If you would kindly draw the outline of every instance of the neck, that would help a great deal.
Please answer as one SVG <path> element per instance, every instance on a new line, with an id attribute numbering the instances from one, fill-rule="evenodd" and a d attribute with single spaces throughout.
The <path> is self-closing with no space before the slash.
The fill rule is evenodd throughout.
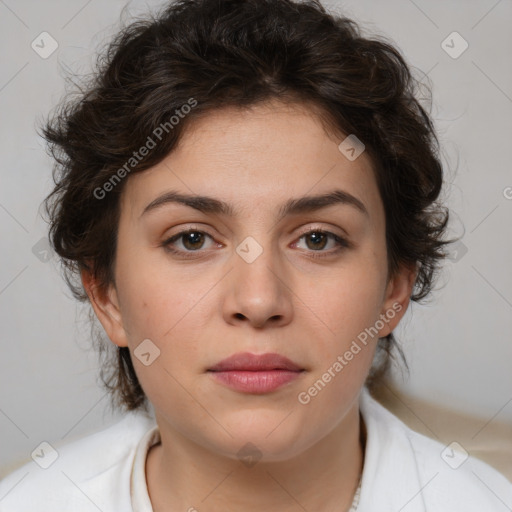
<path id="1" fill-rule="evenodd" d="M 315 444 L 293 458 L 276 462 L 259 462 L 253 465 L 243 463 L 211 451 L 187 438 L 156 416 L 162 442 L 149 451 L 146 466 L 148 491 L 152 502 L 154 512 L 168 512 L 176 510 L 209 512 L 219 510 L 229 512 L 241 510 L 248 512 L 260 512 L 264 510 L 296 511 L 300 508 L 317 511 L 338 510 L 349 510 L 362 471 L 364 452 L 364 425 L 360 420 L 357 402 L 338 425 Z"/>

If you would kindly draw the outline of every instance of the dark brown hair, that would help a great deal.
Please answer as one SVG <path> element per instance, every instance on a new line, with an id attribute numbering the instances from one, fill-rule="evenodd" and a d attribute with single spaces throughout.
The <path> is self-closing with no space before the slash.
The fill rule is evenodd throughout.
<path id="1" fill-rule="evenodd" d="M 416 266 L 418 274 L 411 300 L 419 301 L 430 293 L 440 260 L 445 257 L 443 236 L 448 222 L 448 210 L 437 202 L 443 181 L 438 142 L 429 116 L 416 98 L 419 85 L 398 49 L 381 37 L 365 38 L 355 21 L 327 12 L 318 1 L 266 0 L 182 0 L 166 5 L 157 16 L 136 20 L 122 29 L 100 55 L 92 79 L 77 99 L 62 102 L 42 129 L 56 163 L 54 173 L 55 188 L 44 202 L 50 219 L 50 241 L 63 262 L 64 275 L 76 299 L 88 300 L 79 277 L 82 268 L 92 273 L 101 287 L 112 284 L 121 193 L 130 173 L 140 172 L 158 163 L 172 151 L 192 120 L 226 106 L 247 107 L 272 99 L 307 104 L 317 110 L 323 121 L 341 134 L 353 134 L 363 142 L 374 165 L 378 186 L 385 208 L 389 277 L 404 263 Z M 128 348 L 118 348 L 99 337 L 98 349 L 107 355 L 102 366 L 101 379 L 117 405 L 128 410 L 147 406 L 147 399 L 137 379 Z M 379 340 L 376 361 L 366 383 L 375 387 L 387 372 L 393 347 L 401 353 L 392 334 Z M 157 132 L 161 137 L 145 156 L 135 160 L 134 153 L 157 137 Z M 113 358 L 107 346 L 118 352 Z"/>

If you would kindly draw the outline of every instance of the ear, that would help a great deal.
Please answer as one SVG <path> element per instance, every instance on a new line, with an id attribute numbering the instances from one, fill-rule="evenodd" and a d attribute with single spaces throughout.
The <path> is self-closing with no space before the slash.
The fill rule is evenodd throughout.
<path id="1" fill-rule="evenodd" d="M 389 279 L 386 289 L 384 301 L 382 306 L 380 319 L 384 320 L 384 327 L 379 330 L 379 338 L 384 337 L 391 333 L 397 326 L 407 310 L 417 274 L 417 267 L 414 265 L 402 265 L 395 275 Z"/>
<path id="2" fill-rule="evenodd" d="M 95 313 L 111 341 L 120 347 L 124 347 L 128 346 L 126 331 L 123 325 L 122 316 L 116 289 L 114 284 L 110 284 L 107 289 L 99 286 L 94 277 L 88 270 L 82 270 L 81 275 L 82 283 Z"/>

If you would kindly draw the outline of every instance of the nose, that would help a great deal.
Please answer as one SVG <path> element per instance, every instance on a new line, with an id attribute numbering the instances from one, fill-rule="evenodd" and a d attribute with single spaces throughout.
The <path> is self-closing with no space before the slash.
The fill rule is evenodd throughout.
<path id="1" fill-rule="evenodd" d="M 279 255 L 269 249 L 265 249 L 254 261 L 247 260 L 235 253 L 232 261 L 234 266 L 224 283 L 224 296 L 223 313 L 225 321 L 233 325 L 237 324 L 246 323 L 255 328 L 262 328 L 266 326 L 284 326 L 291 321 L 293 312 L 292 303 L 293 293 L 289 283 L 290 279 Z"/>

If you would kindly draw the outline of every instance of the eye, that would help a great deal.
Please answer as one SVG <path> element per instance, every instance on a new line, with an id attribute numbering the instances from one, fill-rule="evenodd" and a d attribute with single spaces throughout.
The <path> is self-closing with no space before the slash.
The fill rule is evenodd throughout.
<path id="1" fill-rule="evenodd" d="M 333 254 L 350 247 L 350 243 L 345 239 L 331 232 L 320 229 L 312 229 L 301 235 L 299 241 L 305 238 L 306 244 L 306 248 L 317 254 L 310 255 L 315 258 L 332 256 Z M 331 250 L 327 251 L 323 251 L 329 243 L 329 239 L 331 242 Z M 293 245 L 298 247 L 298 242 Z"/>
<path id="2" fill-rule="evenodd" d="M 166 251 L 179 255 L 185 258 L 188 257 L 195 257 L 188 254 L 189 253 L 199 252 L 201 248 L 204 249 L 206 237 L 213 241 L 213 237 L 205 232 L 193 228 L 177 233 L 162 243 L 162 245 Z M 177 248 L 175 247 L 181 245 L 182 248 Z"/>
<path id="3" fill-rule="evenodd" d="M 193 228 L 189 228 L 178 233 L 166 240 L 161 244 L 165 250 L 182 258 L 195 258 L 200 257 L 203 248 L 205 250 L 214 246 L 221 247 L 222 245 L 215 242 L 212 236 L 201 230 Z M 319 228 L 311 229 L 300 236 L 299 241 L 291 245 L 299 248 L 299 243 L 303 238 L 306 242 L 306 252 L 309 252 L 311 257 L 317 258 L 333 256 L 344 249 L 351 247 L 351 244 L 345 239 L 331 232 Z M 330 250 L 325 250 L 330 241 L 331 246 Z M 211 241 L 209 245 L 204 243 L 208 238 Z"/>

